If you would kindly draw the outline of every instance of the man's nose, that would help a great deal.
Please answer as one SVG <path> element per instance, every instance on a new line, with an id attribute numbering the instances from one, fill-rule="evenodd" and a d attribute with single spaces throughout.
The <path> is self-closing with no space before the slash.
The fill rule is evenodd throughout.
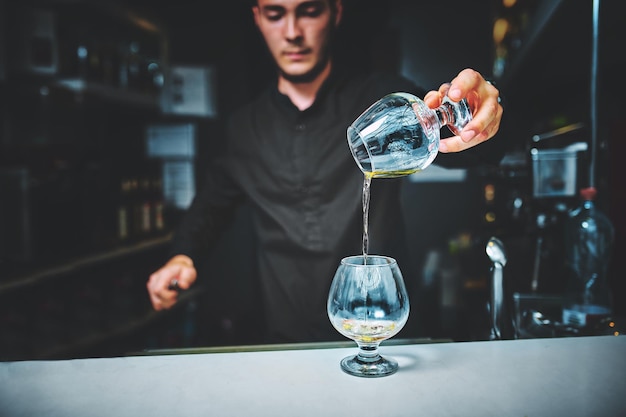
<path id="1" fill-rule="evenodd" d="M 286 21 L 285 33 L 285 37 L 290 40 L 299 40 L 302 36 L 302 32 L 300 28 L 298 20 L 296 16 L 289 16 Z"/>

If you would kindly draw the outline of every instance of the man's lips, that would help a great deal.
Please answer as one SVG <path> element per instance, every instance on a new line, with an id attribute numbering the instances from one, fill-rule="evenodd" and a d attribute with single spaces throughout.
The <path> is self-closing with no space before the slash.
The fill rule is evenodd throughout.
<path id="1" fill-rule="evenodd" d="M 289 51 L 284 51 L 282 55 L 292 60 L 300 60 L 310 53 L 310 50 L 306 49 L 305 50 Z"/>

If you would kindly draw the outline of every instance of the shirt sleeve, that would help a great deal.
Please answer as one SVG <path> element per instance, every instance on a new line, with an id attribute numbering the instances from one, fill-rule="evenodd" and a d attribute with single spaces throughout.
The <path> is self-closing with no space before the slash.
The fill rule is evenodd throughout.
<path id="1" fill-rule="evenodd" d="M 230 174 L 224 157 L 220 157 L 210 163 L 203 183 L 193 200 L 189 208 L 185 211 L 175 232 L 170 250 L 170 256 L 182 254 L 189 256 L 195 262 L 198 257 L 203 256 L 212 248 L 221 234 L 231 222 L 234 216 L 236 206 L 243 201 L 242 193 Z"/>

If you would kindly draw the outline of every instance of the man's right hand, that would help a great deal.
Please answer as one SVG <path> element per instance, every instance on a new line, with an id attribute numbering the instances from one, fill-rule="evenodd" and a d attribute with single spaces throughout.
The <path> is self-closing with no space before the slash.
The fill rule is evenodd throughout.
<path id="1" fill-rule="evenodd" d="M 178 292 L 176 288 L 172 288 L 172 283 L 175 282 L 178 289 L 184 290 L 189 288 L 195 281 L 197 277 L 197 272 L 191 259 L 185 255 L 176 255 L 169 260 L 162 268 L 151 274 L 147 283 L 147 288 L 153 308 L 158 311 L 171 308 L 177 301 Z"/>

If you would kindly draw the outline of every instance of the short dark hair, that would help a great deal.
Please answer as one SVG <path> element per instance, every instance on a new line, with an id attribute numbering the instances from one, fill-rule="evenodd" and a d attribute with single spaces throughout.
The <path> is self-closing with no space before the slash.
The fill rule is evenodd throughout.
<path id="1" fill-rule="evenodd" d="M 335 8 L 336 3 L 334 2 L 337 0 L 327 0 L 329 1 L 329 5 L 333 12 L 336 12 L 336 6 Z M 253 7 L 258 5 L 258 0 L 248 0 L 248 3 L 250 7 Z"/>

